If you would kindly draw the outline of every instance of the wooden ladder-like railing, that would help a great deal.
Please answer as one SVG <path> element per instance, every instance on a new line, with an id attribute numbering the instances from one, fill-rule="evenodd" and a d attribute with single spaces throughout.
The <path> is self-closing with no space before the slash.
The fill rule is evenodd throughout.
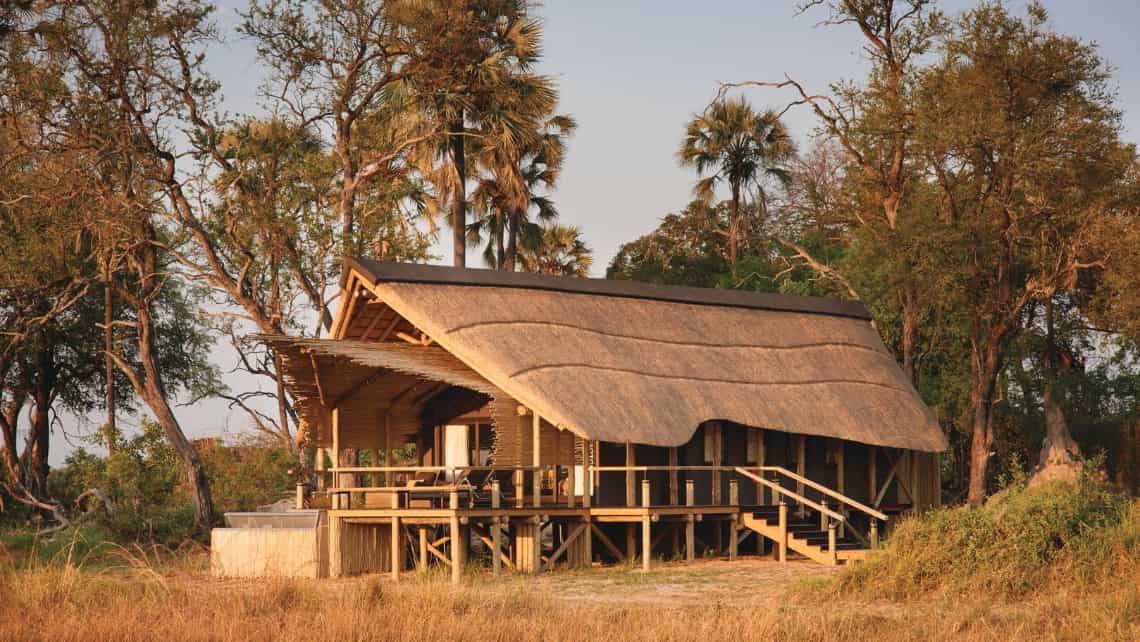
<path id="1" fill-rule="evenodd" d="M 878 546 L 878 523 L 887 521 L 887 515 L 832 489 L 784 468 L 776 466 L 736 467 L 734 472 L 770 490 L 778 506 L 777 523 L 771 525 L 772 515 L 763 516 L 756 514 L 743 516 L 743 525 L 776 542 L 780 559 L 785 561 L 788 548 L 822 563 L 834 565 L 843 560 L 859 559 Z M 827 545 L 814 544 L 806 537 L 798 537 L 796 533 L 789 530 L 788 511 L 789 502 L 816 511 L 820 517 L 820 532 L 827 533 Z M 845 513 L 852 510 L 865 514 L 869 520 L 869 529 L 866 536 L 851 525 Z M 866 548 L 859 550 L 839 551 L 839 541 L 845 530 L 849 530 Z M 781 484 L 779 479 L 785 479 L 800 487 L 810 487 L 824 497 L 817 502 Z M 766 479 L 762 473 L 772 474 L 777 479 Z M 828 498 L 834 500 L 835 509 L 829 505 Z"/>

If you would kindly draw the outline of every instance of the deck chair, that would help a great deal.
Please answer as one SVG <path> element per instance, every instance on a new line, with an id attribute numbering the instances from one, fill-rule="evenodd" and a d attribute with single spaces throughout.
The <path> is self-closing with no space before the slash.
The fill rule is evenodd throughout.
<path id="1" fill-rule="evenodd" d="M 406 483 L 406 488 L 421 488 L 435 486 L 440 476 L 440 471 L 418 471 L 415 476 Z M 433 508 L 433 498 L 419 493 L 408 493 L 407 508 Z"/>
<path id="2" fill-rule="evenodd" d="M 494 470 L 475 470 L 468 473 L 466 480 L 466 484 L 470 489 L 470 502 L 472 507 L 479 506 L 490 506 L 491 502 L 491 485 L 494 478 Z"/>

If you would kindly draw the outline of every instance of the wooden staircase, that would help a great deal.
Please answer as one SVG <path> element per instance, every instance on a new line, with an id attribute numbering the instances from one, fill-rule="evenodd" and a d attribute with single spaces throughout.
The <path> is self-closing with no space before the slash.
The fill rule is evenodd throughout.
<path id="1" fill-rule="evenodd" d="M 835 535 L 835 556 L 831 555 L 830 529 L 821 529 L 818 521 L 796 518 L 788 520 L 786 527 L 787 549 L 822 564 L 829 565 L 836 565 L 863 559 L 871 553 L 871 549 L 848 535 L 841 537 Z M 779 547 L 782 533 L 779 522 L 780 506 L 759 506 L 741 514 L 741 525 L 772 541 Z"/>
<path id="2" fill-rule="evenodd" d="M 878 522 L 888 520 L 885 514 L 824 486 L 781 467 L 763 467 L 748 469 L 738 467 L 735 472 L 771 490 L 775 505 L 754 506 L 741 512 L 740 525 L 775 543 L 780 561 L 785 561 L 790 550 L 822 564 L 837 565 L 864 559 L 878 546 Z M 870 528 L 866 536 L 862 535 L 848 522 L 847 514 L 851 510 L 868 516 Z M 800 489 L 810 488 L 819 494 L 819 501 L 814 501 L 785 487 L 780 480 L 794 484 Z M 799 505 L 799 517 L 794 517 L 792 505 Z"/>

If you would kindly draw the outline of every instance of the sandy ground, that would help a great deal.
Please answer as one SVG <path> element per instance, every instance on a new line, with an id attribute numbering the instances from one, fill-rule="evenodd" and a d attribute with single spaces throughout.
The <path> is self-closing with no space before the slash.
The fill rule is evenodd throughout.
<path id="1" fill-rule="evenodd" d="M 805 584 L 824 581 L 838 570 L 808 561 L 793 561 L 783 564 L 765 559 L 742 559 L 735 562 L 720 560 L 699 560 L 691 565 L 680 563 L 659 563 L 648 572 L 628 567 L 606 567 L 584 572 L 558 572 L 544 575 L 537 579 L 536 587 L 562 599 L 573 601 L 592 601 L 603 600 L 607 603 L 650 603 L 663 606 L 675 605 L 776 606 L 785 604 L 788 593 Z"/>

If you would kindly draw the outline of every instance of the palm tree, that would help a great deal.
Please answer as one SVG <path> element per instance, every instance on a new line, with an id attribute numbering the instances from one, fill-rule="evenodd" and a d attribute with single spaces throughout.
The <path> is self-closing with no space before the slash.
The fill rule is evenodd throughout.
<path id="1" fill-rule="evenodd" d="M 581 232 L 578 227 L 553 224 L 542 228 L 536 243 L 524 243 L 518 258 L 522 271 L 552 275 L 586 277 L 592 264 L 592 251 L 581 237 Z"/>
<path id="2" fill-rule="evenodd" d="M 731 217 L 728 233 L 728 262 L 735 265 L 744 224 L 743 200 L 749 190 L 753 192 L 757 211 L 762 216 L 766 211 L 769 185 L 774 181 L 786 187 L 790 181 L 790 172 L 783 166 L 795 155 L 795 145 L 777 115 L 769 110 L 758 115 L 744 98 L 715 100 L 702 114 L 696 115 L 688 124 L 678 155 L 682 165 L 695 167 L 700 178 L 693 189 L 697 198 L 706 204 L 711 204 L 717 186 L 727 182 L 730 192 Z"/>
<path id="3" fill-rule="evenodd" d="M 431 157 L 431 169 L 424 174 L 435 187 L 440 207 L 450 207 L 454 247 L 454 265 L 462 267 L 465 263 L 467 228 L 467 182 L 478 170 L 474 158 L 481 148 L 497 146 L 518 146 L 534 128 L 533 115 L 550 112 L 556 102 L 557 94 L 549 78 L 530 72 L 541 56 L 542 22 L 529 16 L 530 1 L 524 0 L 433 0 L 420 5 L 422 29 L 439 34 L 433 47 L 437 49 L 438 63 L 419 83 L 420 109 L 442 127 L 441 135 L 427 145 L 426 155 Z"/>
<path id="4" fill-rule="evenodd" d="M 483 214 L 469 226 L 468 239 L 477 243 L 486 234 L 485 260 L 489 265 L 499 270 L 514 271 L 518 259 L 520 238 L 538 239 L 541 234 L 540 222 L 549 223 L 559 215 L 553 202 L 545 193 L 555 186 L 563 164 L 567 138 L 576 126 L 576 122 L 568 115 L 555 115 L 545 119 L 540 126 L 522 145 L 488 147 L 478 160 L 486 172 L 472 193 L 472 204 Z"/>

